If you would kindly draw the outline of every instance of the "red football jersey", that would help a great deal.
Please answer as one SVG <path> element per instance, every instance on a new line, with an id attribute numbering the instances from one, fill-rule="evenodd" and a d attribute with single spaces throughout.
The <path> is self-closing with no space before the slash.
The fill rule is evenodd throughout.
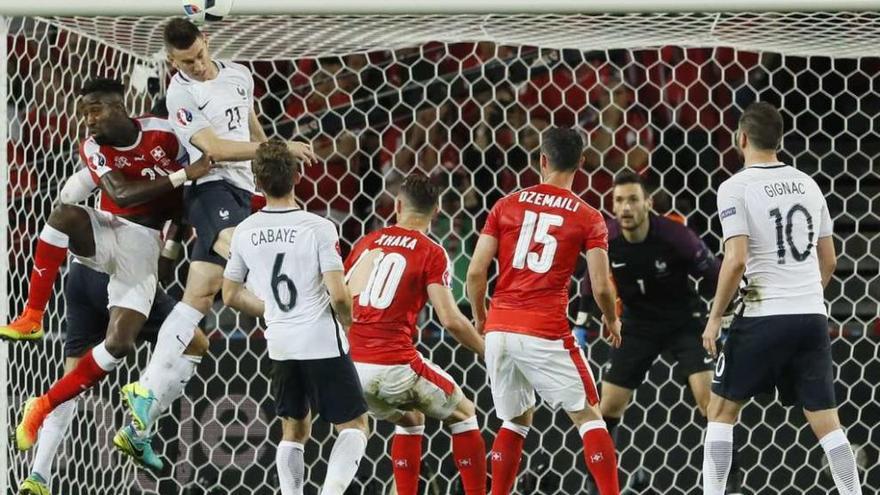
<path id="1" fill-rule="evenodd" d="M 371 263 L 369 278 L 360 294 L 353 294 L 353 323 L 349 335 L 351 357 L 355 361 L 378 364 L 406 364 L 419 357 L 413 343 L 418 315 L 428 300 L 427 287 L 431 284 L 451 285 L 450 263 L 444 248 L 421 232 L 390 225 L 363 237 L 354 247 L 345 262 L 345 270 L 348 277 L 361 270 L 359 263 Z"/>
<path id="2" fill-rule="evenodd" d="M 140 129 L 138 139 L 134 145 L 124 148 L 119 148 L 107 145 L 98 145 L 91 136 L 80 143 L 80 157 L 89 169 L 96 184 L 100 184 L 100 177 L 112 171 L 121 171 L 127 180 L 154 180 L 158 177 L 168 175 L 187 164 L 188 158 L 185 147 L 180 144 L 170 124 L 164 119 L 152 117 L 140 117 L 133 119 Z M 169 215 L 181 206 L 181 191 L 177 189 L 143 204 L 127 207 L 122 207 L 114 203 L 107 194 L 102 193 L 99 209 L 122 216 L 152 214 Z"/>
<path id="3" fill-rule="evenodd" d="M 491 210 L 482 233 L 498 239 L 498 277 L 487 318 L 486 331 L 507 331 L 551 339 L 558 339 L 571 335 L 567 314 L 570 281 L 580 253 L 593 248 L 607 249 L 607 229 L 602 215 L 569 190 L 546 184 L 540 184 L 512 194 L 498 201 Z"/>

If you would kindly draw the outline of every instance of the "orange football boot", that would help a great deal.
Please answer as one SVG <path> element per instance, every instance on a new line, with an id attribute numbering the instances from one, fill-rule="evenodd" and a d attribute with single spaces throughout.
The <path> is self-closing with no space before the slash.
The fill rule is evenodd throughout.
<path id="1" fill-rule="evenodd" d="M 13 341 L 22 340 L 38 340 L 44 336 L 44 331 L 42 326 L 43 316 L 43 311 L 35 310 L 27 306 L 21 315 L 8 325 L 0 326 L 0 339 Z"/>
<path id="2" fill-rule="evenodd" d="M 38 432 L 51 408 L 48 397 L 44 396 L 29 399 L 25 404 L 21 420 L 16 429 L 16 444 L 19 450 L 24 451 L 29 449 L 36 443 Z"/>

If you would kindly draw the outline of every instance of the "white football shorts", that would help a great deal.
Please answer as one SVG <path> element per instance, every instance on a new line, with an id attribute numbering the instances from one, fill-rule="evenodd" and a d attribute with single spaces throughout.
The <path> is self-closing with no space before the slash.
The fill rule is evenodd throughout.
<path id="1" fill-rule="evenodd" d="M 159 231 L 140 225 L 107 212 L 81 206 L 89 215 L 95 240 L 95 255 L 91 257 L 76 256 L 80 262 L 96 270 L 110 275 L 108 286 L 108 307 L 121 307 L 133 310 L 148 316 L 155 297 L 158 281 L 158 260 L 161 250 L 161 237 Z"/>
<path id="2" fill-rule="evenodd" d="M 386 365 L 357 362 L 355 364 L 370 412 L 379 420 L 391 420 L 399 418 L 405 411 L 418 410 L 433 418 L 442 420 L 450 416 L 464 396 L 462 390 L 454 381 L 450 375 L 428 360 L 421 357 L 409 364 Z"/>
<path id="3" fill-rule="evenodd" d="M 485 360 L 497 417 L 502 420 L 508 421 L 523 414 L 536 403 L 535 390 L 554 409 L 561 407 L 566 411 L 575 412 L 598 403 L 599 397 L 593 376 L 583 352 L 576 344 L 573 337 L 569 336 L 563 339 L 553 340 L 505 331 L 492 331 L 486 334 Z"/>

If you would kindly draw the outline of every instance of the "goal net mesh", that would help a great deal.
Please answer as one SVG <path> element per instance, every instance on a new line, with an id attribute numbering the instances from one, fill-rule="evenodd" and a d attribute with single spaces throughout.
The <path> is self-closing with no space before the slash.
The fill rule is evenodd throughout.
<path id="1" fill-rule="evenodd" d="M 718 252 L 720 227 L 715 214 L 716 187 L 740 167 L 731 136 L 741 109 L 758 98 L 781 106 L 787 124 L 782 159 L 811 174 L 826 192 L 840 261 L 828 290 L 837 393 L 843 423 L 859 455 L 865 486 L 880 486 L 878 462 L 880 295 L 880 178 L 876 164 L 880 156 L 880 58 L 880 15 L 873 13 L 740 14 L 234 17 L 206 28 L 215 57 L 238 61 L 253 69 L 260 116 L 268 135 L 308 140 L 322 158 L 321 165 L 309 167 L 295 193 L 307 208 L 337 222 L 345 247 L 392 218 L 394 192 L 405 173 L 421 169 L 445 188 L 432 234 L 449 251 L 453 264 L 455 297 L 467 313 L 463 284 L 470 253 L 490 206 L 507 192 L 539 182 L 536 162 L 541 130 L 550 125 L 578 126 L 587 138 L 586 166 L 575 180 L 575 192 L 609 215 L 611 177 L 625 167 L 641 172 L 652 190 L 656 213 L 681 217 Z M 268 390 L 268 359 L 259 324 L 218 303 L 203 325 L 211 336 L 211 349 L 181 401 L 160 422 L 156 446 L 168 465 L 158 478 L 136 470 L 112 450 L 110 439 L 125 419 L 116 391 L 144 367 L 150 348 L 145 344 L 99 387 L 79 398 L 75 422 L 57 457 L 52 493 L 277 493 L 274 451 L 281 434 Z M 13 315 L 23 308 L 36 238 L 65 179 L 80 167 L 75 146 L 85 130 L 75 111 L 75 90 L 91 75 L 118 77 L 126 81 L 130 111 L 141 113 L 153 106 L 168 80 L 161 44 L 162 18 L 8 18 L 7 129 L 8 261 L 6 305 Z M 665 355 L 655 363 L 626 413 L 618 438 L 623 481 L 639 468 L 650 474 L 652 493 L 692 493 L 700 481 L 702 420 L 683 378 Z M 735 435 L 747 491 L 764 493 L 829 493 L 834 484 L 802 413 L 763 396 L 746 407 Z M 580 442 L 565 415 L 540 406 L 526 445 L 518 494 L 583 493 L 585 474 Z M 47 337 L 41 342 L 8 345 L 7 415 L 14 426 L 25 398 L 45 390 L 62 373 L 64 326 L 63 276 L 47 314 Z M 488 442 L 497 428 L 483 363 L 459 347 L 428 309 L 420 319 L 419 350 L 451 373 L 475 400 Z M 460 493 L 446 430 L 428 422 L 422 479 L 428 494 Z M 378 424 L 350 493 L 391 494 L 390 425 Z M 316 494 L 335 435 L 320 420 L 306 449 L 308 492 Z M 8 448 L 7 476 L 13 487 L 28 475 L 32 458 Z M 587 350 L 597 380 L 607 360 L 608 347 L 593 331 Z M 184 259 L 168 292 L 179 297 L 187 271 Z M 572 282 L 572 311 L 577 306 L 579 284 Z"/>

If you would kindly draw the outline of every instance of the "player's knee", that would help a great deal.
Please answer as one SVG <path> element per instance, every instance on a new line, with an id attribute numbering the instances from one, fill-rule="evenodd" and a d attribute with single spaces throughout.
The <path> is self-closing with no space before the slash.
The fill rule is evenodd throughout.
<path id="1" fill-rule="evenodd" d="M 60 205 L 52 210 L 47 223 L 55 229 L 70 235 L 74 232 L 81 230 L 84 225 L 88 225 L 89 221 L 88 214 L 82 208 L 72 205 Z"/>
<path id="2" fill-rule="evenodd" d="M 407 411 L 398 419 L 394 423 L 399 426 L 406 427 L 410 427 L 421 426 L 425 424 L 425 416 L 422 412 L 418 411 Z"/>
<path id="3" fill-rule="evenodd" d="M 476 409 L 474 403 L 467 398 L 463 398 L 458 404 L 456 408 L 449 417 L 444 420 L 446 424 L 454 424 L 471 418 L 476 415 Z"/>
<path id="4" fill-rule="evenodd" d="M 311 429 L 311 423 L 310 419 L 298 420 L 282 418 L 282 440 L 287 441 L 296 442 L 304 445 L 310 437 Z"/>
<path id="5" fill-rule="evenodd" d="M 202 356 L 207 353 L 209 346 L 209 340 L 201 329 L 197 328 L 190 343 L 184 351 L 184 354 L 191 356 Z"/>
<path id="6" fill-rule="evenodd" d="M 336 430 L 339 432 L 346 429 L 357 429 L 363 432 L 366 436 L 370 436 L 370 432 L 368 415 L 366 413 L 350 421 L 337 425 L 336 426 Z"/>
<path id="7" fill-rule="evenodd" d="M 135 347 L 135 340 L 126 332 L 119 332 L 109 331 L 105 339 L 104 344 L 107 351 L 115 358 L 123 358 L 133 351 Z"/>

